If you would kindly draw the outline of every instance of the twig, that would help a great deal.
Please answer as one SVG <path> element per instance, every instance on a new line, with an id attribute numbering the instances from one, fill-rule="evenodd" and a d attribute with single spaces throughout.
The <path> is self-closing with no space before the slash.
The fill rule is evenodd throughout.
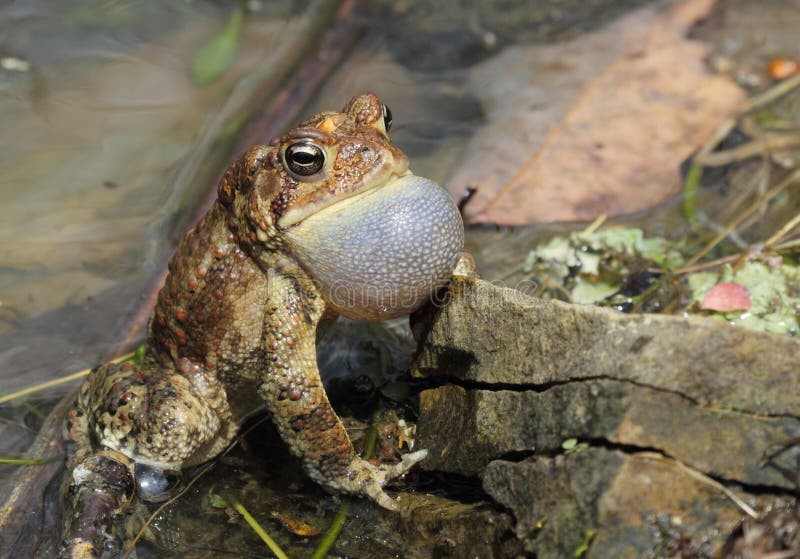
<path id="1" fill-rule="evenodd" d="M 11 458 L 0 458 L 0 464 L 19 465 L 40 465 L 50 463 L 63 458 L 63 455 L 52 456 L 39 458 L 21 458 L 17 459 Z"/>
<path id="2" fill-rule="evenodd" d="M 724 138 L 726 138 L 736 125 L 736 121 L 733 119 L 725 119 L 718 127 L 714 133 L 698 152 L 696 157 L 703 157 L 712 152 Z"/>
<path id="3" fill-rule="evenodd" d="M 761 165 L 753 175 L 742 184 L 741 192 L 736 195 L 731 201 L 730 207 L 725 209 L 724 213 L 727 219 L 736 211 L 740 209 L 750 195 L 755 199 L 763 195 L 768 189 L 774 175 L 769 157 L 765 155 L 761 157 Z M 766 212 L 766 207 L 761 207 L 758 211 L 740 225 L 740 229 L 748 228 L 751 223 L 759 219 L 759 214 L 762 215 Z"/>
<path id="4" fill-rule="evenodd" d="M 800 224 L 800 213 L 798 213 L 767 240 L 763 243 L 763 247 L 771 249 L 776 252 L 796 247 L 800 244 L 800 239 L 794 239 L 787 241 L 783 241 L 784 237 L 793 229 Z M 709 261 L 681 267 L 673 272 L 676 275 L 681 275 L 715 267 L 722 264 L 730 263 L 748 256 L 746 253 L 737 253 Z M 649 271 L 656 273 L 662 273 L 664 270 L 660 268 L 650 268 Z"/>
<path id="5" fill-rule="evenodd" d="M 795 555 L 795 550 L 786 550 L 784 551 L 776 551 L 765 554 L 759 556 L 759 559 L 792 559 Z"/>
<path id="6" fill-rule="evenodd" d="M 742 109 L 741 113 L 747 113 L 755 111 L 765 106 L 796 88 L 800 87 L 800 73 L 794 76 L 781 82 L 748 101 Z"/>
<path id="7" fill-rule="evenodd" d="M 789 148 L 795 147 L 800 145 L 800 134 L 768 134 L 759 139 L 747 143 L 727 150 L 699 155 L 696 156 L 693 162 L 706 167 L 714 167 L 721 166 L 746 159 L 758 155 Z"/>
<path id="8" fill-rule="evenodd" d="M 607 219 L 608 215 L 604 213 L 597 217 L 592 223 L 579 233 L 579 236 L 587 236 L 593 233 L 602 226 Z"/>
<path id="9" fill-rule="evenodd" d="M 757 519 L 759 515 L 755 510 L 746 503 L 731 490 L 719 482 L 705 474 L 673 458 L 668 458 L 663 455 L 653 452 L 642 452 L 635 455 L 638 458 L 653 459 L 677 466 L 682 471 L 694 479 L 702 483 L 713 487 L 721 492 L 727 497 L 745 513 L 752 518 Z"/>
<path id="10" fill-rule="evenodd" d="M 779 146 L 765 145 L 766 140 L 755 142 L 717 154 L 711 153 L 736 125 L 736 119 L 727 119 L 720 125 L 715 133 L 704 145 L 692 160 L 692 164 L 685 179 L 683 191 L 684 197 L 684 214 L 692 227 L 697 226 L 696 211 L 696 191 L 702 177 L 703 166 L 710 166 L 721 165 L 744 158 L 741 153 L 750 152 L 745 157 L 762 153 L 770 148 L 775 149 Z M 740 116 L 747 114 L 760 109 L 796 88 L 800 86 L 800 73 L 776 85 L 744 104 L 740 111 Z"/>
<path id="11" fill-rule="evenodd" d="M 85 377 L 93 370 L 90 368 L 60 378 L 35 385 L 7 395 L 0 396 L 0 405 L 23 396 L 76 380 Z M 110 361 L 110 363 L 118 363 L 129 359 L 134 356 L 135 352 L 132 352 Z"/>
<path id="12" fill-rule="evenodd" d="M 734 230 L 746 219 L 766 203 L 793 183 L 800 178 L 800 169 L 797 169 L 777 185 L 770 190 L 741 213 L 699 252 L 686 263 L 685 267 L 689 267 L 696 263 L 712 250 Z"/>
<path id="13" fill-rule="evenodd" d="M 775 244 L 781 241 L 784 237 L 787 234 L 799 224 L 800 224 L 800 213 L 797 214 L 785 224 L 764 243 L 764 247 L 770 247 Z"/>
<path id="14" fill-rule="evenodd" d="M 724 257 L 709 261 L 692 265 L 693 266 L 685 266 L 678 269 L 673 272 L 676 275 L 681 275 L 714 267 L 723 264 L 735 261 L 741 257 L 741 254 L 732 254 Z M 652 268 L 651 271 L 658 273 L 662 273 L 665 271 L 661 268 Z"/>
<path id="15" fill-rule="evenodd" d="M 781 252 L 786 250 L 793 249 L 800 246 L 800 239 L 797 238 L 785 241 L 784 241 L 777 244 L 772 247 L 776 252 Z"/>

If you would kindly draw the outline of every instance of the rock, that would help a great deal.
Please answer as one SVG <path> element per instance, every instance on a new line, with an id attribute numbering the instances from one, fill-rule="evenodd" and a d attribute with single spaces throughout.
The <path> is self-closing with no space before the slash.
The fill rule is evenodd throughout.
<path id="1" fill-rule="evenodd" d="M 781 453 L 764 465 L 764 457 L 791 439 L 793 433 L 800 432 L 800 422 L 797 418 L 760 416 L 702 407 L 679 395 L 615 380 L 601 379 L 556 385 L 543 391 L 479 390 L 450 385 L 421 393 L 421 417 L 418 426 L 418 445 L 429 450 L 426 468 L 448 471 L 464 475 L 477 475 L 493 459 L 512 453 L 551 453 L 560 451 L 563 441 L 572 438 L 656 450 L 716 477 L 748 484 L 796 490 L 798 479 L 786 472 L 793 472 L 797 463 L 797 449 Z"/>
<path id="2" fill-rule="evenodd" d="M 760 414 L 800 416 L 800 376 L 796 357 L 800 349 L 800 340 L 785 336 L 731 327 L 722 321 L 709 318 L 660 315 L 629 315 L 593 306 L 573 305 L 551 300 L 535 299 L 515 290 L 496 287 L 487 282 L 456 280 L 451 286 L 448 301 L 437 310 L 412 372 L 420 376 L 448 376 L 475 383 L 542 389 L 552 384 L 601 378 L 617 379 L 683 395 L 705 406 Z"/>
<path id="3" fill-rule="evenodd" d="M 628 453 L 600 448 L 591 448 L 572 454 L 513 462 L 498 460 L 488 466 L 484 475 L 484 486 L 491 496 L 511 510 L 517 519 L 516 533 L 529 551 L 535 551 L 538 559 L 573 557 L 580 546 L 591 539 L 585 558 L 637 559 L 643 557 L 665 557 L 667 550 L 678 545 L 684 526 L 691 527 L 695 548 L 721 545 L 721 531 L 731 531 L 741 518 L 739 509 L 710 484 L 692 477 L 673 461 L 650 453 Z"/>
<path id="4" fill-rule="evenodd" d="M 741 329 L 713 319 L 650 315 L 626 315 L 605 309 L 536 299 L 478 280 L 455 278 L 443 304 L 420 313 L 416 329 L 425 333 L 412 372 L 419 377 L 437 377 L 436 387 L 421 392 L 417 445 L 430 451 L 424 468 L 482 478 L 484 491 L 515 514 L 517 536 L 536 557 L 571 557 L 581 545 L 587 545 L 585 557 L 658 557 L 659 549 L 693 550 L 699 558 L 718 551 L 748 508 L 729 499 L 735 492 L 752 505 L 791 497 L 798 487 L 800 416 L 800 377 L 796 363 L 800 342 L 793 338 Z"/>

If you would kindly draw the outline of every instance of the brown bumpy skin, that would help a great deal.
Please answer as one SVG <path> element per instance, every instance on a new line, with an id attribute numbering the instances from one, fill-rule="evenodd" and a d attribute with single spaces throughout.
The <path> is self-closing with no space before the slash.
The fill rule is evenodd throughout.
<path id="1" fill-rule="evenodd" d="M 317 368 L 315 342 L 318 321 L 341 312 L 378 319 L 407 312 L 450 276 L 463 244 L 463 227 L 452 203 L 438 186 L 410 174 L 406 157 L 387 137 L 385 109 L 372 93 L 355 97 L 341 113 L 326 112 L 309 119 L 269 145 L 252 148 L 229 167 L 219 186 L 219 199 L 175 251 L 152 318 L 143 366 L 103 364 L 86 379 L 64 425 L 70 447 L 65 484 L 65 524 L 62 557 L 94 557 L 114 542 L 116 521 L 134 497 L 134 463 L 174 471 L 215 458 L 233 438 L 241 421 L 264 404 L 287 445 L 313 480 L 332 489 L 368 496 L 386 509 L 398 508 L 381 487 L 425 457 L 425 450 L 406 455 L 399 464 L 377 467 L 358 457 L 340 420 L 328 402 Z M 351 306 L 331 304 L 330 296 L 341 279 L 351 289 L 394 289 L 395 298 L 356 298 Z M 369 261 L 368 271 L 339 266 L 324 255 L 342 253 L 340 231 L 347 231 L 351 252 Z M 381 216 L 365 218 L 371 208 L 384 208 L 389 226 L 374 238 Z M 424 218 L 415 224 L 417 208 L 424 208 Z M 392 250 L 378 247 L 388 238 Z M 401 294 L 403 302 L 387 304 Z M 358 300 L 371 308 L 359 308 Z"/>

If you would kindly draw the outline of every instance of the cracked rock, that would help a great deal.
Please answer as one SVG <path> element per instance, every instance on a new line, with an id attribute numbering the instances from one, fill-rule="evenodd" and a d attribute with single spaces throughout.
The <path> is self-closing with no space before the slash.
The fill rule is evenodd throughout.
<path id="1" fill-rule="evenodd" d="M 417 329 L 425 332 L 412 371 L 419 377 L 438 377 L 437 386 L 422 393 L 417 445 L 430 451 L 424 468 L 481 477 L 485 491 L 515 514 L 517 536 L 536 557 L 570 556 L 586 544 L 586 557 L 658 557 L 665 549 L 691 550 L 698 557 L 713 556 L 740 520 L 744 509 L 730 499 L 735 492 L 753 507 L 791 497 L 798 489 L 800 418 L 800 379 L 796 363 L 800 342 L 794 338 L 736 328 L 717 320 L 654 315 L 625 315 L 605 309 L 541 300 L 479 280 L 455 279 L 444 305 L 421 312 Z M 584 442 L 576 451 L 564 452 L 562 445 L 569 438 Z"/>
<path id="2" fill-rule="evenodd" d="M 590 542 L 584 558 L 638 559 L 645 557 L 670 557 L 668 551 L 680 545 L 694 548 L 692 557 L 703 557 L 721 544 L 724 531 L 733 529 L 742 515 L 734 503 L 713 487 L 690 475 L 673 461 L 648 453 L 630 453 L 600 448 L 590 448 L 583 451 L 554 457 L 530 458 L 521 462 L 493 461 L 484 473 L 484 487 L 491 496 L 512 510 L 517 520 L 516 533 L 530 551 L 535 552 L 538 559 L 572 557 L 584 542 Z"/>

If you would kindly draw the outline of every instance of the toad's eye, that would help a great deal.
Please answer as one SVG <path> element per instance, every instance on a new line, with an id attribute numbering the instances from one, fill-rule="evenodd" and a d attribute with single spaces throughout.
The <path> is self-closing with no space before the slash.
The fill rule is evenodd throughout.
<path id="1" fill-rule="evenodd" d="M 392 125 L 392 114 L 390 110 L 386 104 L 382 104 L 382 112 L 384 127 L 387 134 L 390 130 Z"/>
<path id="2" fill-rule="evenodd" d="M 313 175 L 321 170 L 325 162 L 325 154 L 322 148 L 310 141 L 306 140 L 289 145 L 284 152 L 284 157 L 285 163 L 289 170 L 295 174 L 304 177 Z"/>

